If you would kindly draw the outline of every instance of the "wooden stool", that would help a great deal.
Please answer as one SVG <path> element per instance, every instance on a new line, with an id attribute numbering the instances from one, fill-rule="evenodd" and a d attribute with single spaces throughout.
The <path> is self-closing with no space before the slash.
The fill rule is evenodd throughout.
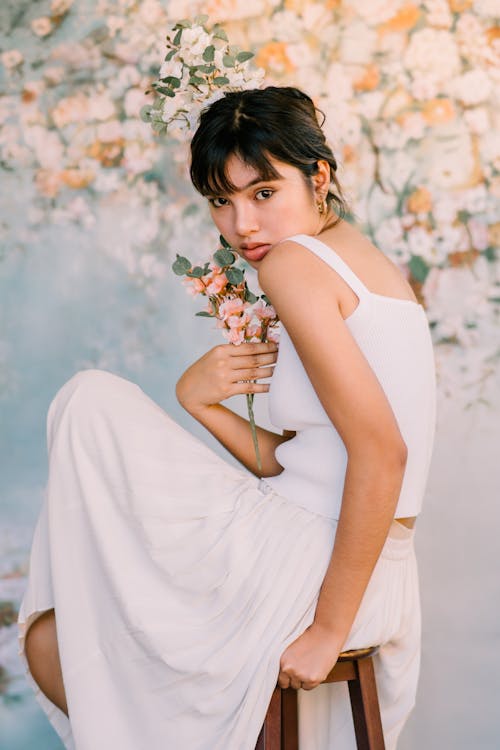
<path id="1" fill-rule="evenodd" d="M 339 656 L 337 663 L 322 684 L 335 682 L 348 681 L 349 691 L 357 745 L 358 750 L 385 750 L 381 720 L 372 657 L 379 650 L 378 646 L 342 652 Z M 298 733 L 297 691 L 291 688 L 281 689 L 278 685 L 273 693 L 263 726 L 258 738 L 255 750 L 299 750 Z"/>

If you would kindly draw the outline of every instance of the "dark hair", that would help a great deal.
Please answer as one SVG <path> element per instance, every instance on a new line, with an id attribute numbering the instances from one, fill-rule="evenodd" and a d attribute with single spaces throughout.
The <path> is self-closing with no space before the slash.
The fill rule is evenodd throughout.
<path id="1" fill-rule="evenodd" d="M 270 87 L 226 93 L 224 97 L 213 103 L 202 112 L 199 124 L 191 143 L 191 162 L 190 173 L 192 182 L 197 191 L 203 195 L 235 192 L 235 187 L 230 181 L 226 173 L 227 159 L 235 153 L 247 164 L 257 170 L 264 180 L 280 178 L 269 159 L 271 157 L 294 166 L 302 172 L 308 183 L 318 170 L 317 160 L 327 160 L 331 169 L 331 184 L 327 199 L 341 218 L 347 214 L 349 210 L 336 175 L 337 163 L 318 121 L 316 108 L 311 98 L 296 87 Z"/>

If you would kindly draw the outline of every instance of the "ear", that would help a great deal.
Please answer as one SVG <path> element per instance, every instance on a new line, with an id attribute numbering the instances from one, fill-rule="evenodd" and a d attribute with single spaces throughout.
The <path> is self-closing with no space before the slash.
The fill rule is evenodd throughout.
<path id="1" fill-rule="evenodd" d="M 318 172 L 312 177 L 315 193 L 317 198 L 321 200 L 325 198 L 331 183 L 331 169 L 329 163 L 325 160 L 322 159 L 317 161 Z"/>

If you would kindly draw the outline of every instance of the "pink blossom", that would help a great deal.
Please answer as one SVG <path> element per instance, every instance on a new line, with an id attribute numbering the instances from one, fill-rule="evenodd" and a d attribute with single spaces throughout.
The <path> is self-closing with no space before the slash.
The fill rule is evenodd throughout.
<path id="1" fill-rule="evenodd" d="M 235 345 L 239 345 L 245 341 L 245 337 L 244 332 L 240 329 L 233 328 L 229 330 L 223 331 L 224 337 L 231 343 Z"/>
<path id="2" fill-rule="evenodd" d="M 257 323 L 253 323 L 247 326 L 246 333 L 246 337 L 251 339 L 255 339 L 260 341 L 262 336 L 262 326 Z"/>
<path id="3" fill-rule="evenodd" d="M 267 341 L 275 343 L 279 343 L 279 329 L 277 328 L 269 328 L 267 332 Z"/>
<path id="4" fill-rule="evenodd" d="M 202 280 L 197 278 L 187 277 L 181 281 L 186 288 L 186 290 L 191 296 L 195 296 L 205 291 L 205 286 Z"/>
<path id="5" fill-rule="evenodd" d="M 272 305 L 267 305 L 263 300 L 259 300 L 253 307 L 253 312 L 256 317 L 260 320 L 268 320 L 276 317 L 276 311 Z"/>
<path id="6" fill-rule="evenodd" d="M 225 323 L 230 329 L 237 328 L 244 329 L 250 323 L 250 319 L 248 315 L 244 314 L 240 316 L 234 315 L 225 318 Z"/>
<path id="7" fill-rule="evenodd" d="M 228 318 L 229 316 L 238 314 L 242 314 L 245 309 L 249 307 L 250 304 L 239 298 L 234 298 L 226 301 L 221 304 L 219 308 L 219 315 L 224 319 Z"/>
<path id="8" fill-rule="evenodd" d="M 228 282 L 227 277 L 223 274 L 218 274 L 213 276 L 210 282 L 207 286 L 207 294 L 212 295 L 217 295 L 221 293 L 225 288 Z"/>

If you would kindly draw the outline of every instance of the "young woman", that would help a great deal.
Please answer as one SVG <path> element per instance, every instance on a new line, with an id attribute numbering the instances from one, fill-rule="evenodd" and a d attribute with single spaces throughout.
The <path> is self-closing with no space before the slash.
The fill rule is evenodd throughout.
<path id="1" fill-rule="evenodd" d="M 80 750 L 181 748 L 185 750 L 253 750 L 275 683 L 299 689 L 300 750 L 353 749 L 355 745 L 346 684 L 320 685 L 343 649 L 380 644 L 376 670 L 386 744 L 391 750 L 414 703 L 419 668 L 420 624 L 418 585 L 413 542 L 415 519 L 421 509 L 433 443 L 435 415 L 434 362 L 426 315 L 401 272 L 345 218 L 345 205 L 336 176 L 336 162 L 320 128 L 311 99 L 295 88 L 270 88 L 228 94 L 205 110 L 192 143 L 191 176 L 196 189 L 208 198 L 211 215 L 222 236 L 258 271 L 259 281 L 284 324 L 279 347 L 271 343 L 216 346 L 193 364 L 177 382 L 177 398 L 242 464 L 241 469 L 227 463 L 175 423 L 133 383 L 97 369 L 77 373 L 57 394 L 47 415 L 50 467 L 46 498 L 34 537 L 29 583 L 20 614 L 21 650 L 40 701 L 67 746 Z M 248 422 L 220 403 L 234 394 L 268 392 L 271 420 L 280 433 L 257 428 L 263 471 L 258 471 Z"/>

